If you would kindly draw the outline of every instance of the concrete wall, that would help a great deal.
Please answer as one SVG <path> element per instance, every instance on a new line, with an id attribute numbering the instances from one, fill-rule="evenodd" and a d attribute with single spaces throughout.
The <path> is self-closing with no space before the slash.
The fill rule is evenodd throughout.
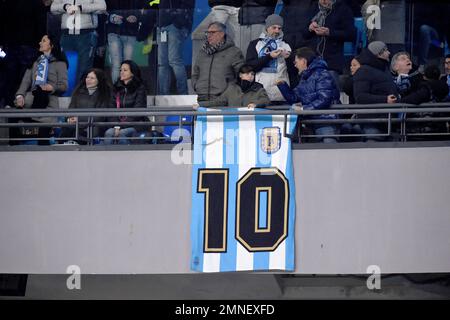
<path id="1" fill-rule="evenodd" d="M 169 150 L 135 150 L 131 151 L 66 151 L 0 152 L 0 273 L 65 273 L 68 265 L 79 265 L 83 273 L 120 274 L 189 273 L 190 245 L 190 221 L 191 167 L 187 165 L 177 166 L 172 164 Z M 366 273 L 368 265 L 378 265 L 383 273 L 438 272 L 450 272 L 450 147 L 436 147 L 430 148 L 326 149 L 308 150 L 294 150 L 296 194 L 296 273 L 317 274 L 345 274 Z"/>

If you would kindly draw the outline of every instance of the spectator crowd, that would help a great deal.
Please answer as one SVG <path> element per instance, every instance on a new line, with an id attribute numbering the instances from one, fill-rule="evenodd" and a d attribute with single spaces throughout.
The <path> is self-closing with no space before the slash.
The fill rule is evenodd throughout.
<path id="1" fill-rule="evenodd" d="M 450 4 L 442 0 L 424 1 L 416 0 L 413 16 L 407 14 L 410 3 L 403 0 L 388 1 L 374 0 L 208 0 L 209 10 L 201 22 L 194 27 L 196 0 L 163 0 L 157 1 L 127 0 L 0 0 L 0 108 L 59 109 L 59 99 L 69 88 L 69 67 L 74 68 L 75 88 L 71 93 L 69 108 L 146 108 L 149 83 L 156 84 L 156 95 L 197 94 L 197 105 L 208 107 L 268 107 L 278 105 L 291 105 L 298 110 L 325 110 L 342 103 L 341 92 L 345 92 L 350 104 L 418 104 L 450 101 L 450 57 L 448 53 Z M 386 124 L 374 123 L 356 124 L 313 124 L 301 129 L 311 132 L 320 142 L 337 143 L 339 134 L 363 134 L 364 142 L 385 140 Z M 149 129 L 145 117 L 119 117 L 95 119 L 112 124 L 103 128 L 96 128 L 93 133 L 104 144 L 128 144 Z M 10 128 L 10 138 L 39 138 L 39 144 L 49 144 L 48 138 L 55 134 L 58 118 L 10 118 L 10 122 L 55 123 L 55 128 L 36 127 Z M 76 135 L 78 143 L 87 143 L 88 129 L 64 126 L 59 135 L 68 139 Z M 157 62 L 144 71 L 135 60 L 135 55 L 144 53 Z M 382 11 L 381 27 L 368 28 L 373 18 L 370 13 L 375 5 Z M 335 120 L 340 116 L 332 114 L 302 117 L 302 120 Z M 69 117 L 63 121 L 74 125 L 88 120 L 83 117 Z M 412 128 L 418 132 L 439 130 L 432 124 Z M 190 36 L 192 40 L 192 61 L 186 64 L 191 55 L 185 48 Z M 76 66 L 69 66 L 68 53 L 77 55 Z M 361 119 L 383 117 L 379 115 L 349 116 Z M 362 19 L 365 30 L 357 29 L 356 19 Z M 367 40 L 366 47 L 359 42 L 363 35 Z M 355 47 L 351 55 L 346 48 L 349 44 Z M 408 24 L 414 25 L 409 35 L 406 31 Z M 415 116 L 433 116 L 432 112 Z M 144 45 L 137 49 L 138 41 Z"/>

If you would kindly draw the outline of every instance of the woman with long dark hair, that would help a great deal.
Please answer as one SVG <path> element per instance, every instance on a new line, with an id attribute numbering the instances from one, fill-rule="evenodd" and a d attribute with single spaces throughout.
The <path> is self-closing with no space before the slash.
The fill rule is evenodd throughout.
<path id="1" fill-rule="evenodd" d="M 146 90 L 142 80 L 140 70 L 136 63 L 130 60 L 124 60 L 121 65 L 119 78 L 115 84 L 113 90 L 113 101 L 112 106 L 118 109 L 127 108 L 146 108 Z M 137 132 L 136 128 L 130 126 L 117 124 L 113 127 L 106 130 L 104 144 L 111 144 L 115 141 L 120 144 L 129 144 L 129 140 L 128 137 L 136 136 Z M 140 117 L 121 116 L 108 118 L 108 122 L 120 122 L 118 123 L 145 121 L 145 117 Z"/>
<path id="2" fill-rule="evenodd" d="M 39 50 L 42 54 L 38 58 L 33 64 L 31 68 L 27 70 L 23 78 L 20 86 L 16 94 L 15 104 L 17 108 L 21 108 L 28 107 L 42 109 L 48 108 L 53 109 L 59 109 L 58 97 L 65 92 L 68 86 L 68 73 L 67 75 L 68 63 L 65 54 L 62 52 L 58 42 L 48 35 L 44 35 L 39 44 Z M 40 127 L 38 137 L 42 138 L 49 137 L 51 128 Z M 45 122 L 56 122 L 56 118 L 50 118 L 46 117 L 37 119 L 34 121 Z M 45 141 L 40 144 L 48 144 L 48 141 Z"/>
<path id="3" fill-rule="evenodd" d="M 110 106 L 112 93 L 112 87 L 107 76 L 103 70 L 95 68 L 90 68 L 82 78 L 82 80 L 74 90 L 72 94 L 71 101 L 69 105 L 69 109 L 78 108 L 107 108 Z M 64 127 L 62 133 L 62 137 L 71 137 L 75 138 L 75 127 Z M 87 141 L 87 128 L 83 128 L 79 131 L 78 142 L 84 145 Z M 70 117 L 66 119 L 68 123 L 75 124 L 77 121 L 82 123 L 88 121 L 87 117 Z M 99 130 L 95 126 L 93 134 L 94 137 L 99 135 Z"/>

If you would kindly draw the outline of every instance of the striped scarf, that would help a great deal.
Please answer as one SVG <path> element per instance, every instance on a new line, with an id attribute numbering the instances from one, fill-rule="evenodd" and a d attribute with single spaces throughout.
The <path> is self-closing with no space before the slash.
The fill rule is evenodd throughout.
<path id="1" fill-rule="evenodd" d="M 34 81 L 33 87 L 35 87 L 39 85 L 42 85 L 47 84 L 48 73 L 49 63 L 50 56 L 42 55 L 38 58 L 37 64 L 37 68 L 36 75 Z"/>
<path id="2" fill-rule="evenodd" d="M 214 45 L 212 45 L 207 41 L 203 44 L 202 49 L 207 55 L 212 55 L 217 52 L 221 48 L 225 45 L 225 38 L 223 41 L 218 43 Z"/>

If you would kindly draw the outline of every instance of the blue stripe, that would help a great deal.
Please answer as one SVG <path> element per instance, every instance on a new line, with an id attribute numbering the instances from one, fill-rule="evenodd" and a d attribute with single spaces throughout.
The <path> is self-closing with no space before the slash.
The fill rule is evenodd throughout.
<path id="1" fill-rule="evenodd" d="M 256 145 L 256 160 L 255 167 L 262 168 L 271 166 L 271 158 L 270 154 L 263 152 L 261 146 L 262 141 L 261 137 L 263 130 L 263 128 L 272 127 L 272 115 L 255 115 L 255 121 L 256 137 L 255 141 Z M 254 252 L 254 270 L 268 270 L 270 265 L 270 252 Z M 260 216 L 265 213 L 259 212 Z"/>
<path id="2" fill-rule="evenodd" d="M 286 177 L 289 181 L 290 192 L 289 201 L 289 214 L 288 237 L 286 240 L 286 271 L 294 271 L 295 265 L 295 233 L 294 235 L 295 227 L 295 211 L 296 213 L 295 192 L 296 194 L 293 172 L 292 157 L 292 153 L 290 150 L 287 155 L 286 164 L 286 169 L 285 173 Z M 292 133 L 295 127 L 297 116 L 290 115 L 292 116 L 288 116 L 288 124 L 287 129 L 288 133 Z M 288 143 L 288 147 L 291 151 L 291 142 L 289 138 Z"/>
<path id="3" fill-rule="evenodd" d="M 194 136 L 195 141 L 194 146 L 194 160 L 192 174 L 192 209 L 191 232 L 191 244 L 192 248 L 191 261 L 191 269 L 195 271 L 203 271 L 203 246 L 204 224 L 204 194 L 197 193 L 198 174 L 198 170 L 205 167 L 203 150 L 203 146 L 206 129 L 206 116 L 198 116 Z"/>
<path id="4" fill-rule="evenodd" d="M 238 179 L 238 139 L 234 134 L 238 132 L 238 116 L 224 116 L 224 132 L 223 155 L 223 167 L 229 169 L 228 201 L 227 246 L 227 252 L 222 254 L 221 255 L 220 271 L 235 271 L 236 267 L 237 245 L 235 237 L 235 220 L 236 196 L 235 192 Z"/>

